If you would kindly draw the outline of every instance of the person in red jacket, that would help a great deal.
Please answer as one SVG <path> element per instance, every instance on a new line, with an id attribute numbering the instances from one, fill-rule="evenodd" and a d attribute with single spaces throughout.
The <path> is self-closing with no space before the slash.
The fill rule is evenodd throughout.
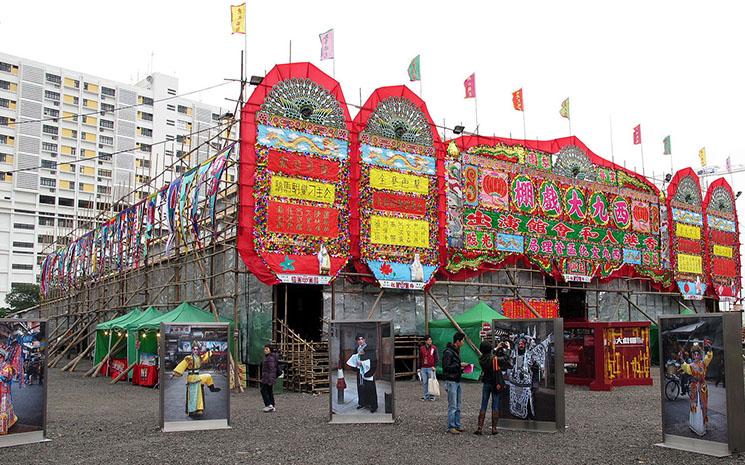
<path id="1" fill-rule="evenodd" d="M 421 399 L 424 401 L 434 401 L 435 397 L 429 394 L 428 389 L 428 382 L 430 378 L 435 377 L 435 369 L 436 365 L 439 361 L 439 356 L 437 347 L 432 342 L 431 335 L 425 335 L 424 340 L 424 344 L 420 346 L 419 361 L 419 376 L 423 385 L 423 395 Z"/>

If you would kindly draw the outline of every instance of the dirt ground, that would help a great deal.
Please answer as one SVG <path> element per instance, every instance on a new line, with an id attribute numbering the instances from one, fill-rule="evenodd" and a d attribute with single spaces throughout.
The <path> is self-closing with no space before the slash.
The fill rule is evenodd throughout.
<path id="1" fill-rule="evenodd" d="M 231 397 L 232 429 L 200 432 L 161 433 L 158 426 L 158 391 L 122 383 L 112 386 L 105 378 L 89 379 L 78 373 L 66 374 L 50 369 L 48 435 L 52 441 L 2 450 L 3 462 L 14 464 L 195 464 L 412 464 L 436 464 L 525 463 L 545 465 L 558 464 L 716 464 L 745 463 L 745 456 L 717 459 L 653 446 L 661 440 L 660 393 L 657 377 L 654 386 L 622 388 L 609 392 L 591 392 L 583 388 L 568 386 L 566 393 L 567 429 L 561 434 L 502 432 L 495 437 L 469 434 L 475 426 L 481 387 L 478 383 L 465 383 L 463 423 L 469 430 L 468 434 L 454 435 L 445 434 L 447 401 L 422 402 L 420 386 L 417 382 L 398 382 L 396 386 L 397 423 L 392 425 L 327 425 L 329 397 L 290 393 L 276 395 L 277 412 L 263 414 L 261 398 L 257 387 Z"/>

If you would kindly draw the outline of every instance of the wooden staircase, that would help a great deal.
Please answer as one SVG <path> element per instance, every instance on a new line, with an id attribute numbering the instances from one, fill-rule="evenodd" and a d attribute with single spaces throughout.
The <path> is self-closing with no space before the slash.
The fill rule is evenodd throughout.
<path id="1" fill-rule="evenodd" d="M 279 319 L 275 319 L 275 342 L 281 361 L 286 363 L 284 387 L 290 391 L 314 393 L 329 393 L 329 351 L 328 342 L 312 342 L 306 341 Z"/>

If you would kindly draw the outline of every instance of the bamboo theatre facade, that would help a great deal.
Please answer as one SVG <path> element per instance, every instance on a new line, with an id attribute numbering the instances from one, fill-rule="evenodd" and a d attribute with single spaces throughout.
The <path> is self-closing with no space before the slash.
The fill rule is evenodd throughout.
<path id="1" fill-rule="evenodd" d="M 134 307 L 173 308 L 184 300 L 237 321 L 238 359 L 249 364 L 260 364 L 264 342 L 275 341 L 292 364 L 290 388 L 319 391 L 327 388 L 327 321 L 390 318 L 404 348 L 408 337 L 425 334 L 430 320 L 451 317 L 483 301 L 512 315 L 545 316 L 547 312 L 578 321 L 656 321 L 660 314 L 678 313 L 685 308 L 698 312 L 715 311 L 740 299 L 739 229 L 732 187 L 723 179 L 715 180 L 704 193 L 696 173 L 687 168 L 676 173 L 664 191 L 642 176 L 598 156 L 574 136 L 541 142 L 469 135 L 443 142 L 423 100 L 403 85 L 376 89 L 353 118 L 338 82 L 309 63 L 276 65 L 253 91 L 236 121 L 226 122 L 222 152 L 47 257 L 42 272 L 43 303 L 36 311 L 52 321 L 50 331 L 86 340 L 95 324 Z M 240 144 L 230 143 L 229 129 L 240 124 Z M 411 370 L 413 361 L 401 354 L 401 362 Z"/>

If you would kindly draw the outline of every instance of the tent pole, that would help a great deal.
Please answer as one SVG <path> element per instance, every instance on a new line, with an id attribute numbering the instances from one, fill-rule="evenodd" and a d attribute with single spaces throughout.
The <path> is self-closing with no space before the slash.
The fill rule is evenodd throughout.
<path id="1" fill-rule="evenodd" d="M 458 332 L 464 334 L 466 341 L 469 345 L 476 353 L 479 357 L 482 355 L 479 349 L 451 315 L 429 292 L 430 291 L 425 291 L 425 294 L 428 295 L 441 311 L 442 311 Z"/>

